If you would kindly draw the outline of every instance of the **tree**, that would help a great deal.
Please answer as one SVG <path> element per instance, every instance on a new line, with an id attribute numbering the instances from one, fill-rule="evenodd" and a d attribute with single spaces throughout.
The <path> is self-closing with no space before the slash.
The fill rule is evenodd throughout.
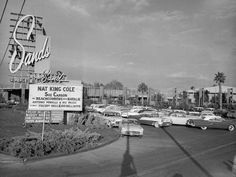
<path id="1" fill-rule="evenodd" d="M 116 80 L 112 80 L 111 82 L 106 84 L 104 88 L 108 89 L 121 90 L 123 89 L 123 84 L 120 82 Z"/>
<path id="2" fill-rule="evenodd" d="M 105 86 L 103 84 L 98 82 L 94 82 L 94 87 L 96 87 Z"/>
<path id="3" fill-rule="evenodd" d="M 195 106 L 198 106 L 199 104 L 199 100 L 200 96 L 199 92 L 194 92 Z"/>
<path id="4" fill-rule="evenodd" d="M 219 88 L 219 101 L 220 109 L 222 109 L 222 86 L 221 88 L 222 84 L 223 82 L 224 84 L 226 77 L 223 72 L 219 72 L 216 74 L 215 75 L 214 81 L 218 84 Z"/>
<path id="5" fill-rule="evenodd" d="M 6 101 L 2 93 L 0 93 L 0 103 L 5 103 Z"/>
<path id="6" fill-rule="evenodd" d="M 148 86 L 144 83 L 142 83 L 138 85 L 138 91 L 142 93 L 142 106 L 143 104 L 143 94 L 148 91 Z"/>
<path id="7" fill-rule="evenodd" d="M 203 103 L 207 102 L 208 104 L 209 102 L 209 93 L 211 93 L 207 90 L 206 90 L 202 93 L 204 94 L 203 99 L 204 97 Z"/>

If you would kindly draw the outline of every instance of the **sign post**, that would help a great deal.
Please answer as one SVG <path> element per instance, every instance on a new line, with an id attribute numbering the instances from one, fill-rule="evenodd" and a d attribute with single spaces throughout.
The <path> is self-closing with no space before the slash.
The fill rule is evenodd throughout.
<path id="1" fill-rule="evenodd" d="M 43 121 L 42 134 L 42 142 L 44 139 L 44 131 L 45 125 L 45 121 L 46 113 L 45 115 L 46 111 L 44 111 Z"/>

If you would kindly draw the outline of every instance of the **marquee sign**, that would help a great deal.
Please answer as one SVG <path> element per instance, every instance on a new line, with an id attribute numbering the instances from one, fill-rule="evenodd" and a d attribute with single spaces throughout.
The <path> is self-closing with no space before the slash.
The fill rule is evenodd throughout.
<path id="1" fill-rule="evenodd" d="M 30 84 L 29 87 L 29 100 L 28 109 L 31 110 L 57 110 L 78 111 L 82 111 L 82 93 L 83 93 L 82 89 L 83 89 L 82 85 L 60 84 Z"/>
<path id="2" fill-rule="evenodd" d="M 28 76 L 30 77 L 24 78 L 18 78 L 18 79 L 13 77 L 10 81 L 10 82 L 21 83 L 27 83 L 31 84 L 42 83 L 57 83 L 68 82 L 68 80 L 66 80 L 66 76 L 67 77 L 63 72 L 59 71 L 58 71 L 54 74 L 49 70 L 50 71 L 45 71 L 42 73 L 33 73 Z"/>
<path id="3" fill-rule="evenodd" d="M 46 38 L 42 45 L 40 50 L 33 52 L 26 52 L 26 50 L 22 44 L 18 41 L 16 36 L 17 30 L 21 22 L 28 18 L 32 19 L 32 21 L 31 25 L 27 34 L 27 40 L 29 40 L 31 34 L 35 26 L 35 17 L 32 15 L 26 15 L 22 17 L 17 23 L 14 30 L 13 35 L 14 42 L 19 45 L 19 49 L 21 54 L 20 59 L 19 65 L 15 67 L 17 68 L 13 68 L 13 65 L 15 62 L 17 54 L 17 49 L 15 46 L 9 65 L 9 69 L 11 73 L 16 73 L 23 65 L 27 66 L 32 65 L 49 57 L 50 55 L 50 50 L 49 39 L 47 36 Z"/>

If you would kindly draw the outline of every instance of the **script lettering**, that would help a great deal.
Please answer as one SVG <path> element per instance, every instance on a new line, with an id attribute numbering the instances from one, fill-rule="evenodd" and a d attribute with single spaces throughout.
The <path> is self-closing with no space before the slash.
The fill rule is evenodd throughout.
<path id="1" fill-rule="evenodd" d="M 19 49 L 21 52 L 20 61 L 16 68 L 14 70 L 13 67 L 13 63 L 15 63 L 17 53 L 17 49 L 15 48 L 9 64 L 9 69 L 11 73 L 15 73 L 21 68 L 23 64 L 26 66 L 32 65 L 36 62 L 38 62 L 49 57 L 50 55 L 50 49 L 48 45 L 48 36 L 45 40 L 41 50 L 39 51 L 26 53 L 24 46 L 16 39 L 16 32 L 18 27 L 23 20 L 27 18 L 32 18 L 32 21 L 31 26 L 27 34 L 27 40 L 28 40 L 34 28 L 35 22 L 35 17 L 32 15 L 25 15 L 27 16 L 23 16 L 17 23 L 15 29 L 13 33 L 13 38 L 16 44 L 17 43 L 20 47 L 20 49 Z"/>

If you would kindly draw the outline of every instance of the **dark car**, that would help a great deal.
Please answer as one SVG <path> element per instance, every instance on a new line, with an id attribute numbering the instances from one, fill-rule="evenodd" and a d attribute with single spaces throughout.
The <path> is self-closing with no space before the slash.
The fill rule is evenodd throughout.
<path id="1" fill-rule="evenodd" d="M 234 131 L 236 126 L 236 120 L 230 119 L 225 119 L 219 116 L 209 116 L 202 119 L 190 119 L 187 121 L 187 125 L 194 127 L 199 127 L 203 130 L 207 130 L 205 129 L 209 128 L 226 129 L 230 131 Z"/>
<path id="2" fill-rule="evenodd" d="M 232 118 L 236 119 L 236 110 L 232 110 L 228 112 L 227 115 L 228 118 Z"/>
<path id="3" fill-rule="evenodd" d="M 229 112 L 225 109 L 217 109 L 219 110 L 214 110 L 213 113 L 218 116 L 220 116 L 224 118 L 227 118 L 227 113 Z"/>

